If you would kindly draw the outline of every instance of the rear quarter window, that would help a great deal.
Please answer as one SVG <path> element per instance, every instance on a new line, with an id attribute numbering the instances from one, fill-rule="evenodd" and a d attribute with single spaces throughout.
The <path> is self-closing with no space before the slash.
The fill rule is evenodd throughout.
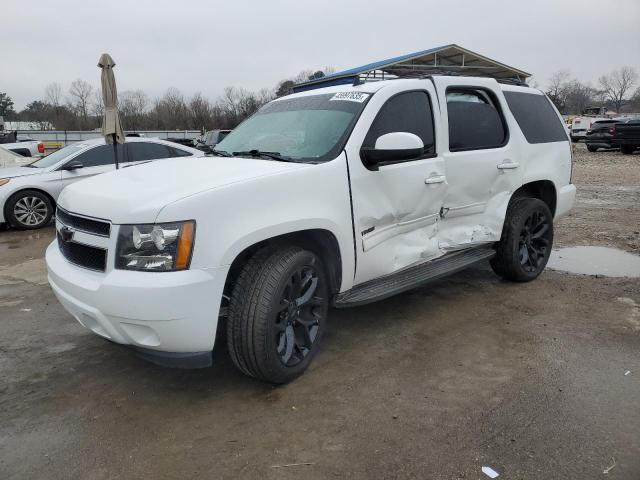
<path id="1" fill-rule="evenodd" d="M 520 92 L 505 91 L 504 94 L 510 109 L 514 116 L 528 143 L 533 144 L 568 141 L 564 125 L 558 117 L 550 102 L 546 96 L 537 94 Z"/>

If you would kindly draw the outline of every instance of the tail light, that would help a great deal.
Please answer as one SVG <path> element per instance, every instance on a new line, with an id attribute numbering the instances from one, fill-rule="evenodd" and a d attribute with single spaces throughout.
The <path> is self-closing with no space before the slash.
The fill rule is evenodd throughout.
<path id="1" fill-rule="evenodd" d="M 571 143 L 569 143 L 570 153 L 570 177 L 569 182 L 571 185 L 572 181 L 573 172 L 574 160 L 574 145 Z"/>
<path id="2" fill-rule="evenodd" d="M 609 133 L 613 136 L 616 134 L 616 130 L 615 125 L 614 127 L 610 127 L 609 129 Z"/>
<path id="3" fill-rule="evenodd" d="M 45 152 L 45 147 L 43 143 L 39 143 L 37 147 L 40 154 L 44 154 Z"/>

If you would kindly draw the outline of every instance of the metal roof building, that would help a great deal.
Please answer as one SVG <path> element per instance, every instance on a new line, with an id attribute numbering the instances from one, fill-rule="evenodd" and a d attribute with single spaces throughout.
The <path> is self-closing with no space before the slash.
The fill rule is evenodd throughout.
<path id="1" fill-rule="evenodd" d="M 354 83 L 358 79 L 366 81 L 384 80 L 394 78 L 412 78 L 433 74 L 441 74 L 490 77 L 500 79 L 524 82 L 531 74 L 489 58 L 454 44 L 425 50 L 367 64 L 362 66 L 335 73 L 295 85 L 293 89 L 297 92 L 328 86 Z"/>

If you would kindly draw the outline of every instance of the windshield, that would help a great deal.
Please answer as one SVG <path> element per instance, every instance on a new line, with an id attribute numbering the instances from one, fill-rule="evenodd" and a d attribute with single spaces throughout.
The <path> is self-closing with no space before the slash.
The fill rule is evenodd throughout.
<path id="1" fill-rule="evenodd" d="M 313 162 L 326 161 L 334 158 L 343 147 L 345 141 L 370 95 L 358 92 L 326 94 L 279 100 L 269 103 L 231 132 L 226 138 L 216 145 L 215 150 L 231 153 L 255 150 L 274 153 L 301 162 L 308 161 Z"/>
<path id="2" fill-rule="evenodd" d="M 87 146 L 83 144 L 71 144 L 44 157 L 28 165 L 29 167 L 38 168 L 45 168 L 49 167 L 70 156 L 78 152 Z"/>

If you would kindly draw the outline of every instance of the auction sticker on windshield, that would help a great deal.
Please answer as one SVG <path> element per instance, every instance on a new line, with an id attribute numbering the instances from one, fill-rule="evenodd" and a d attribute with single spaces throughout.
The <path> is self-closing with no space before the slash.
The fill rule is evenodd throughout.
<path id="1" fill-rule="evenodd" d="M 336 100 L 345 101 L 350 101 L 359 103 L 363 103 L 369 96 L 369 94 L 360 92 L 341 92 L 335 94 L 329 101 L 338 101 Z"/>

